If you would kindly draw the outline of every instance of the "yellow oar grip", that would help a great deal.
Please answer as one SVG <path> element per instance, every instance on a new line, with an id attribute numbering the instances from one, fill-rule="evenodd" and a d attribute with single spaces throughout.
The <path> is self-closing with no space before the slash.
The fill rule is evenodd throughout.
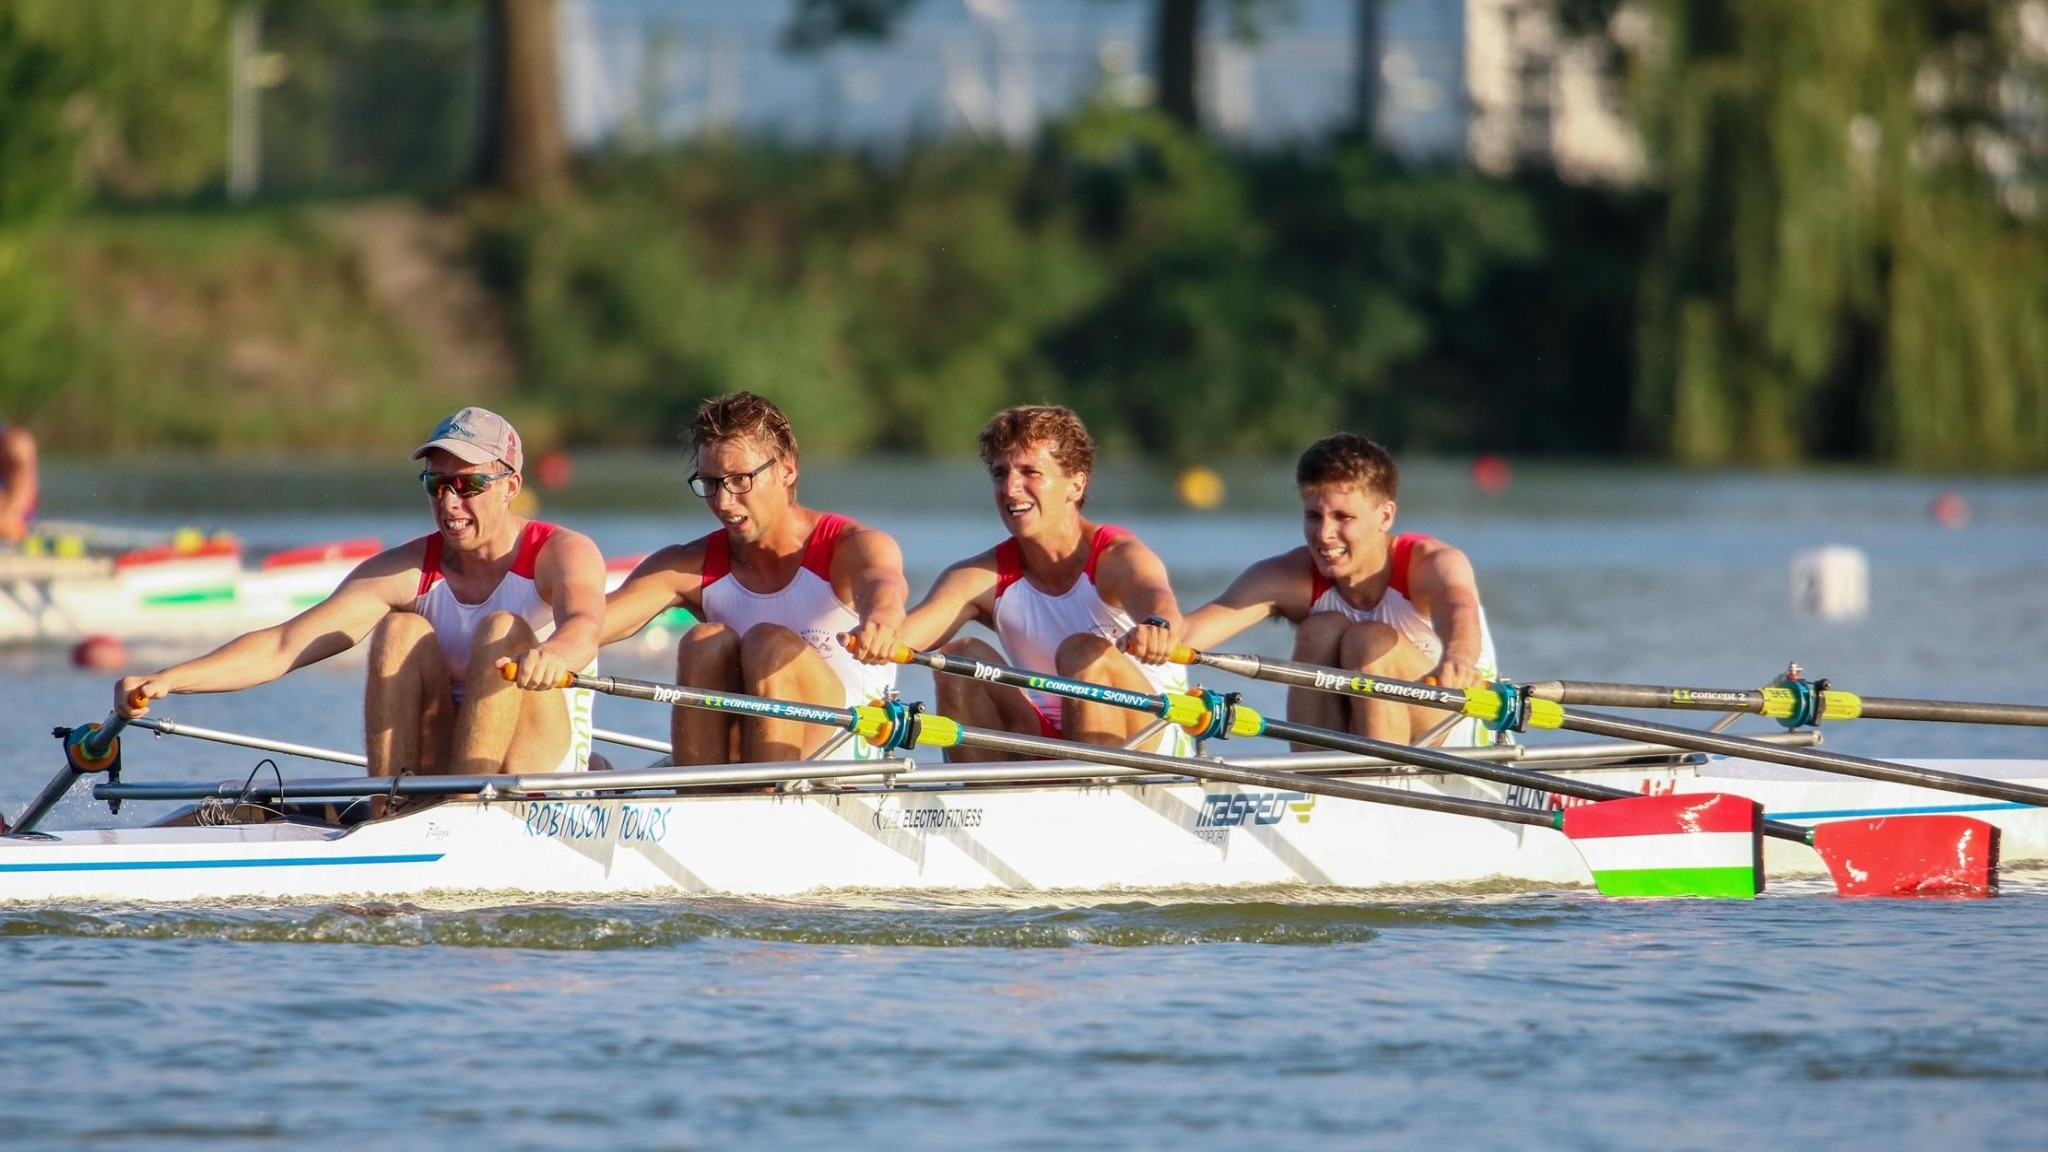
<path id="1" fill-rule="evenodd" d="M 1825 692 L 1820 719 L 1824 721 L 1839 721 L 1859 718 L 1862 714 L 1862 701 L 1856 694 L 1830 689 Z M 1792 690 L 1779 687 L 1766 687 L 1759 690 L 1764 702 L 1759 714 L 1769 719 L 1784 720 L 1795 715 L 1800 705 L 1799 697 Z"/>
<path id="2" fill-rule="evenodd" d="M 892 649 L 888 657 L 891 662 L 899 664 L 908 664 L 912 662 L 917 653 L 915 649 L 908 646 L 899 644 Z"/>
<path id="3" fill-rule="evenodd" d="M 1184 665 L 1192 665 L 1197 662 L 1199 654 L 1196 650 L 1184 645 L 1175 645 L 1169 654 L 1168 659 L 1174 663 Z"/>

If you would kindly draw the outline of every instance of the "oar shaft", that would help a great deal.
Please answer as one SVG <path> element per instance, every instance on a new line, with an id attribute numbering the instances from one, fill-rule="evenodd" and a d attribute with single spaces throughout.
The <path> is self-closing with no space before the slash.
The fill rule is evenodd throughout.
<path id="1" fill-rule="evenodd" d="M 1756 690 L 1680 687 L 1558 680 L 1533 683 L 1525 687 L 1531 695 L 1565 705 L 1734 712 L 1772 716 L 1789 715 L 1782 698 L 1791 696 L 1783 689 Z M 2048 706 L 1861 696 L 1830 690 L 1828 700 L 1848 699 L 1848 707 L 1830 710 L 1825 719 L 1869 718 L 2021 726 L 2048 726 Z"/>
<path id="2" fill-rule="evenodd" d="M 1486 762 L 1437 750 L 1404 745 L 1268 718 L 1263 734 L 1340 751 L 1397 759 L 1439 772 L 1469 776 L 1594 801 L 1638 797 L 1638 793 L 1599 784 Z M 1761 827 L 1767 835 L 1804 844 L 1811 842 L 1808 828 L 1776 820 L 1764 820 Z"/>
<path id="3" fill-rule="evenodd" d="M 1840 753 L 1829 753 L 1787 747 L 1696 730 L 1594 713 L 1570 712 L 1561 726 L 1571 730 L 1626 739 L 1651 740 L 1700 751 L 1790 765 L 1824 772 L 2003 800 L 2026 805 L 2048 807 L 2048 790 L 2015 783 L 1869 759 Z"/>
<path id="4" fill-rule="evenodd" d="M 1204 759 L 1188 759 L 1027 735 L 971 728 L 939 715 L 926 715 L 918 744 L 929 747 L 960 745 L 1023 756 L 1081 760 L 1176 775 L 1271 788 L 1553 828 L 1560 827 L 1560 813 L 1480 800 L 1432 795 L 1282 771 L 1224 764 Z M 659 703 L 743 712 L 852 729 L 861 718 L 850 710 L 795 704 L 735 694 L 710 694 L 675 685 L 613 677 L 570 675 L 567 685 Z"/>
<path id="5" fill-rule="evenodd" d="M 1074 759 L 1259 787 L 1291 790 L 1375 803 L 1547 827 L 1558 827 L 1558 813 L 1487 801 L 1409 792 L 1349 781 L 1230 764 L 1207 759 L 1183 758 L 962 726 L 959 744 L 1017 755 Z"/>

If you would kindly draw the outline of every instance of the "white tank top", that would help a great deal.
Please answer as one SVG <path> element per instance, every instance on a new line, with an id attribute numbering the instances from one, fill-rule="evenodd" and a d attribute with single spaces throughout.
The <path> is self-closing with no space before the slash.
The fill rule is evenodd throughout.
<path id="1" fill-rule="evenodd" d="M 493 612 L 508 611 L 526 622 L 540 642 L 550 637 L 555 627 L 552 609 L 540 595 L 534 579 L 539 552 L 559 527 L 530 520 L 520 535 L 513 565 L 487 599 L 471 605 L 458 599 L 444 578 L 441 565 L 442 539 L 438 534 L 427 538 L 419 589 L 412 609 L 432 626 L 450 676 L 453 698 L 461 702 L 474 633 L 479 622 Z M 594 692 L 579 688 L 560 691 L 570 720 L 571 743 L 556 771 L 584 771 L 592 748 Z M 580 672 L 587 675 L 597 672 L 595 659 Z"/>
<path id="2" fill-rule="evenodd" d="M 1415 545 L 1433 539 L 1417 532 L 1395 537 L 1392 551 L 1393 570 L 1388 587 L 1377 604 L 1370 609 L 1358 608 L 1345 601 L 1330 580 L 1312 569 L 1313 596 L 1309 612 L 1336 612 L 1356 622 L 1379 622 L 1390 626 L 1434 663 L 1442 659 L 1442 642 L 1428 619 L 1408 600 L 1409 572 L 1412 553 Z M 1480 611 L 1481 645 L 1476 668 L 1484 679 L 1496 679 L 1498 665 L 1494 645 L 1482 607 Z"/>
<path id="3" fill-rule="evenodd" d="M 758 624 L 771 623 L 786 627 L 803 637 L 844 686 L 846 708 L 866 704 L 892 690 L 896 680 L 895 664 L 871 665 L 856 660 L 837 640 L 838 634 L 856 629 L 861 621 L 856 612 L 836 596 L 831 581 L 832 561 L 841 536 L 853 523 L 844 516 L 821 513 L 805 546 L 803 564 L 783 588 L 771 593 L 754 593 L 731 576 L 729 539 L 723 530 L 705 536 L 702 600 L 706 622 L 722 623 L 743 635 Z"/>
<path id="4" fill-rule="evenodd" d="M 1106 547 L 1132 535 L 1124 529 L 1101 524 L 1092 539 L 1083 577 L 1064 593 L 1056 596 L 1043 592 L 1024 579 L 1021 548 L 1013 538 L 996 545 L 997 580 L 994 612 L 996 629 L 1004 651 L 1013 663 L 1032 672 L 1057 673 L 1057 647 L 1069 636 L 1087 632 L 1115 642 L 1135 625 L 1129 614 L 1102 601 L 1095 584 L 1097 560 Z M 1133 661 L 1158 694 L 1186 691 L 1185 667 L 1170 663 L 1154 665 Z M 1026 690 L 1041 714 L 1058 717 L 1061 698 L 1047 693 Z"/>

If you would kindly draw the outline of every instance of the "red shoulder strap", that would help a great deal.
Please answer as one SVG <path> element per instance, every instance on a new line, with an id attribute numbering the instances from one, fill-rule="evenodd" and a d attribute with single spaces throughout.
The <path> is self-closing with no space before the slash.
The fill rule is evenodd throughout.
<path id="1" fill-rule="evenodd" d="M 434 584 L 442 578 L 441 567 L 442 538 L 436 533 L 425 538 L 425 549 L 421 567 L 421 576 L 416 596 L 424 596 Z"/>
<path id="2" fill-rule="evenodd" d="M 819 516 L 807 544 L 802 566 L 829 583 L 831 579 L 832 561 L 839 538 L 852 523 L 848 518 L 835 513 L 824 513 Z"/>
<path id="3" fill-rule="evenodd" d="M 1433 537 L 1418 533 L 1406 533 L 1396 537 L 1393 548 L 1390 586 L 1405 598 L 1409 598 L 1409 575 L 1413 549 L 1417 544 L 1432 541 Z"/>
<path id="4" fill-rule="evenodd" d="M 1109 525 L 1099 525 L 1091 542 L 1089 555 L 1085 568 L 1085 575 L 1091 584 L 1095 582 L 1097 565 L 1102 552 L 1109 546 L 1121 540 L 1133 538 L 1133 534 L 1127 529 Z"/>
<path id="5" fill-rule="evenodd" d="M 1022 578 L 1023 570 L 1021 548 L 1014 539 L 1005 539 L 994 548 L 997 576 L 994 596 L 999 599 L 1008 588 Z"/>
<path id="6" fill-rule="evenodd" d="M 1315 565 L 1314 558 L 1309 557 L 1309 570 L 1311 578 L 1311 594 L 1308 602 L 1312 606 L 1320 600 L 1324 594 L 1334 587 L 1334 581 L 1323 574 Z"/>
<path id="7" fill-rule="evenodd" d="M 705 547 L 702 576 L 705 587 L 730 573 L 730 545 L 725 532 L 721 529 L 708 534 L 703 540 Z"/>
<path id="8" fill-rule="evenodd" d="M 530 520 L 522 533 L 512 572 L 530 580 L 535 577 L 538 555 L 547 542 L 558 529 L 557 525 Z"/>

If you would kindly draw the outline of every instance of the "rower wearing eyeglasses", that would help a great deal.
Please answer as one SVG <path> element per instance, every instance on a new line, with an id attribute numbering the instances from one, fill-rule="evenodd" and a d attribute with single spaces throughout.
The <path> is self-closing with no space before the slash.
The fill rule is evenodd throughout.
<path id="1" fill-rule="evenodd" d="M 702 621 L 685 632 L 677 647 L 677 679 L 696 688 L 835 707 L 865 705 L 894 687 L 895 665 L 866 662 L 893 651 L 908 599 L 900 549 L 892 536 L 847 517 L 798 503 L 799 451 L 789 420 L 774 403 L 751 392 L 719 396 L 702 404 L 690 430 L 696 463 L 688 484 L 721 524 L 718 529 L 695 540 L 662 548 L 645 559 L 608 598 L 604 642 L 628 638 L 670 607 L 685 607 Z M 677 707 L 670 721 L 675 764 L 798 760 L 817 752 L 832 732 L 817 725 Z M 847 755 L 879 755 L 864 742 L 855 741 Z"/>
<path id="2" fill-rule="evenodd" d="M 954 636 L 970 622 L 991 628 L 1014 666 L 1149 694 L 1185 690 L 1183 668 L 1164 662 L 1178 638 L 1180 614 L 1162 561 L 1128 530 L 1095 522 L 1082 515 L 1094 469 L 1095 445 L 1077 415 L 1065 407 L 1034 405 L 1010 408 L 996 415 L 980 433 L 980 454 L 993 484 L 995 503 L 1009 538 L 943 572 L 903 626 L 904 643 L 920 650 L 943 644 L 945 653 L 986 662 L 1005 662 L 1004 656 L 983 640 Z M 972 726 L 1119 746 L 1139 735 L 1150 719 L 1138 712 L 959 677 L 936 677 L 939 712 Z M 1177 754 L 1190 750 L 1184 732 L 1171 727 L 1145 745 L 1150 750 Z M 982 750 L 952 748 L 947 756 L 963 760 L 999 758 Z"/>
<path id="3" fill-rule="evenodd" d="M 512 504 L 522 487 L 523 450 L 518 434 L 503 416 L 474 406 L 449 415 L 414 452 L 437 531 L 379 553 L 355 568 L 325 600 L 282 623 L 243 635 L 205 655 L 149 674 L 125 677 L 116 687 L 116 706 L 124 716 L 142 715 L 151 701 L 176 693 L 225 692 L 258 686 L 370 640 L 365 703 L 367 756 L 371 775 L 531 773 L 584 770 L 591 755 L 591 700 L 588 692 L 524 691 L 558 685 L 567 672 L 594 672 L 604 613 L 604 564 L 595 543 L 581 533 L 515 515 Z M 517 681 L 507 682 L 498 669 L 516 661 Z"/>

